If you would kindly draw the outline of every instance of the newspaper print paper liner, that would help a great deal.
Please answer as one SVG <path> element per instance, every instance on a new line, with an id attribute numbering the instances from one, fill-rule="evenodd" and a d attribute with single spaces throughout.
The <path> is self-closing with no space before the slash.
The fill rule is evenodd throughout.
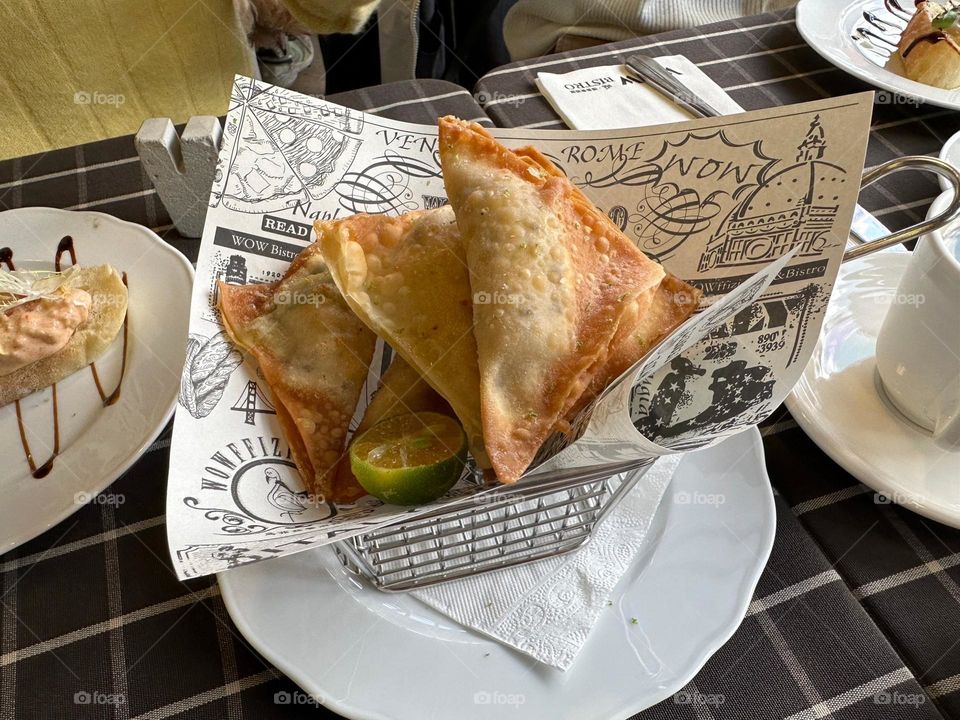
<path id="1" fill-rule="evenodd" d="M 702 446 L 761 421 L 785 398 L 813 349 L 848 234 L 864 159 L 873 96 L 862 94 L 722 118 L 635 129 L 604 131 L 493 130 L 507 146 L 537 145 L 650 256 L 705 292 L 704 308 L 607 389 L 594 406 L 578 440 L 567 448 L 553 439 L 528 474 L 530 483 L 560 469 L 617 464 Z M 240 365 L 227 347 L 216 309 L 216 280 L 241 283 L 274 281 L 312 238 L 313 219 L 342 217 L 357 212 L 398 214 L 446 203 L 437 150 L 437 128 L 388 120 L 238 76 L 235 80 L 198 260 L 190 323 L 190 355 L 173 433 L 167 497 L 168 542 L 178 578 L 195 577 L 329 543 L 490 489 L 464 479 L 447 496 L 423 508 L 396 508 L 367 497 L 349 507 L 308 501 L 276 419 L 270 394 L 249 357 Z M 357 422 L 389 360 L 389 349 L 380 345 L 352 423 Z M 271 490 L 303 499 L 302 510 L 271 504 Z"/>

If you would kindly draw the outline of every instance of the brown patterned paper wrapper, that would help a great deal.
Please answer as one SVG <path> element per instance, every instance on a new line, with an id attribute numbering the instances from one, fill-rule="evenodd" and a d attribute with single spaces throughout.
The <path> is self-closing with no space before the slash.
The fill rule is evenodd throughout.
<path id="1" fill-rule="evenodd" d="M 547 442 L 521 484 L 590 467 L 615 472 L 637 459 L 675 453 L 715 442 L 762 420 L 785 398 L 812 352 L 841 259 L 860 185 L 873 95 L 861 94 L 725 117 L 651 127 L 605 131 L 494 130 L 495 135 L 508 146 L 534 145 L 551 158 L 642 250 L 704 293 L 702 309 L 616 382 L 581 416 L 573 442 L 557 437 Z M 409 517 L 428 509 L 388 507 L 369 497 L 349 505 L 304 502 L 302 512 L 269 504 L 270 477 L 298 493 L 303 488 L 277 420 L 270 394 L 252 361 L 245 362 L 227 345 L 216 307 L 216 282 L 251 283 L 277 280 L 294 256 L 312 241 L 312 221 L 360 212 L 396 214 L 439 206 L 446 201 L 437 152 L 437 128 L 387 120 L 239 76 L 235 80 L 197 265 L 191 315 L 189 346 L 172 440 L 167 501 L 168 542 L 178 576 L 186 579 L 322 545 Z M 379 344 L 354 419 L 355 426 L 392 352 Z M 491 489 L 466 477 L 431 509 Z"/>

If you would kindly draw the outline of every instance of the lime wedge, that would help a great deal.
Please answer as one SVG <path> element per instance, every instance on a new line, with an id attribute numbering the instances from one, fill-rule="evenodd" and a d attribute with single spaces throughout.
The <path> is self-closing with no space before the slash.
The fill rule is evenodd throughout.
<path id="1" fill-rule="evenodd" d="M 460 424 L 449 416 L 431 412 L 421 412 L 394 416 L 377 424 L 356 438 L 350 445 L 351 468 L 358 481 L 367 492 L 386 503 L 401 505 L 416 505 L 431 502 L 446 493 L 458 480 L 464 468 L 467 451 L 466 436 Z"/>

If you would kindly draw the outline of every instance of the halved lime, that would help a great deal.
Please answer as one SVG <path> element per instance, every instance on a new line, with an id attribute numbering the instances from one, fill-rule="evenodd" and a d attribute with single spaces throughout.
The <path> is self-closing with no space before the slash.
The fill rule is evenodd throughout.
<path id="1" fill-rule="evenodd" d="M 356 438 L 350 445 L 351 468 L 358 481 L 367 492 L 386 503 L 401 505 L 417 505 L 431 502 L 446 493 L 458 480 L 464 468 L 467 451 L 466 435 L 458 422 L 449 416 L 431 412 L 421 412 L 394 416 L 377 424 Z"/>

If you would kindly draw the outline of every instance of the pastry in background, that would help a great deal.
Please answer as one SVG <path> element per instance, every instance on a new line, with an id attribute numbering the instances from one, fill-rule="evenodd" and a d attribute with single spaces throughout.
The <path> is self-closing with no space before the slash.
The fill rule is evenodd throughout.
<path id="1" fill-rule="evenodd" d="M 73 266 L 61 273 L 0 270 L 0 407 L 60 381 L 97 360 L 118 335 L 126 316 L 128 292 L 119 273 L 108 264 L 89 267 Z"/>
<path id="2" fill-rule="evenodd" d="M 377 339 L 343 301 L 315 244 L 299 253 L 282 279 L 272 284 L 238 286 L 219 283 L 219 305 L 225 328 L 235 343 L 252 354 L 274 396 L 276 413 L 307 491 L 328 501 L 348 503 L 366 494 L 350 474 L 338 474 L 337 467 L 344 457 L 348 428 L 368 373 Z"/>
<path id="3" fill-rule="evenodd" d="M 935 2 L 918 2 L 915 14 L 902 33 L 898 49 L 908 78 L 921 83 L 948 90 L 960 87 L 960 2 L 949 2 L 942 4 Z"/>

